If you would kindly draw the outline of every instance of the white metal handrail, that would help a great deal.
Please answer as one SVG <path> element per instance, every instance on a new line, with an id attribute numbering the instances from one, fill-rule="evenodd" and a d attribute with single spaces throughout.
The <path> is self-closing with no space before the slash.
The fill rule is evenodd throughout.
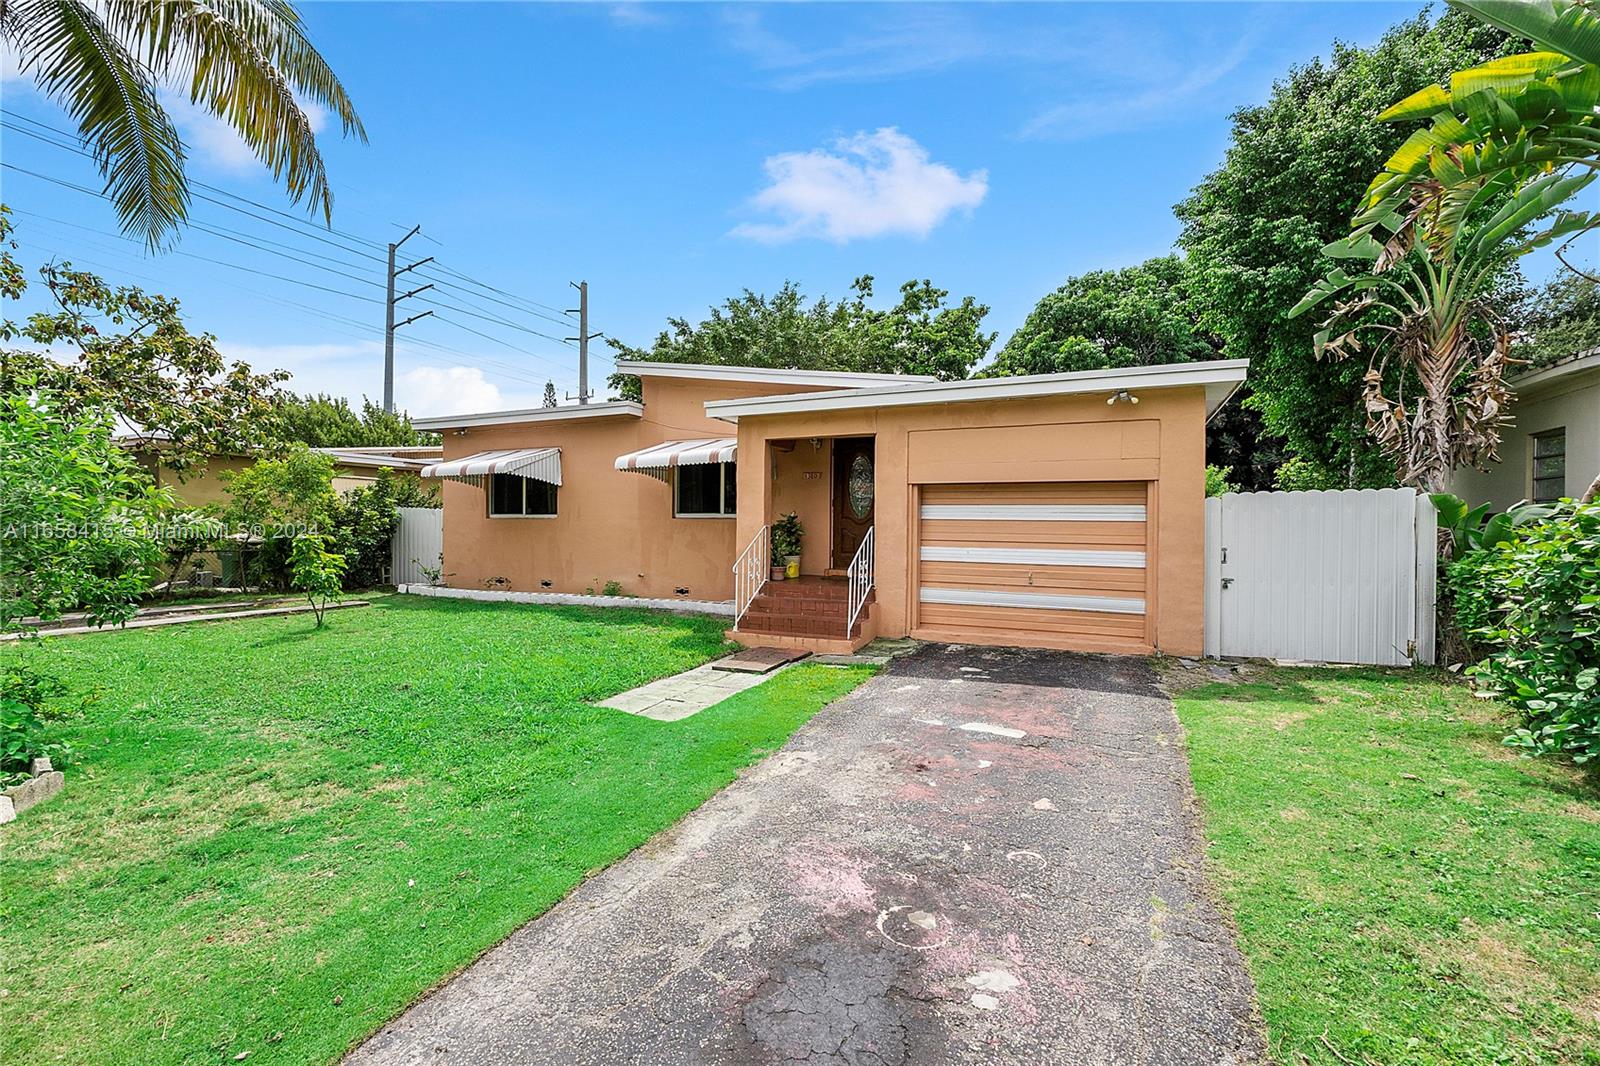
<path id="1" fill-rule="evenodd" d="M 770 543 L 769 526 L 763 525 L 733 565 L 735 624 L 739 621 L 770 576 Z"/>
<path id="2" fill-rule="evenodd" d="M 874 539 L 875 527 L 869 527 L 847 570 L 849 586 L 849 610 L 846 634 L 851 632 L 858 616 L 874 586 Z"/>

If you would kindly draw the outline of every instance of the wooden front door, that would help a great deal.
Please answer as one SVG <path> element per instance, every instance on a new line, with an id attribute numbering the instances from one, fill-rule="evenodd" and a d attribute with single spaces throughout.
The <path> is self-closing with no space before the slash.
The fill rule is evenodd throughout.
<path id="1" fill-rule="evenodd" d="M 873 438 L 841 438 L 835 440 L 833 446 L 833 480 L 832 511 L 833 517 L 832 564 L 837 570 L 848 567 L 867 532 L 873 526 L 875 503 L 875 459 Z"/>

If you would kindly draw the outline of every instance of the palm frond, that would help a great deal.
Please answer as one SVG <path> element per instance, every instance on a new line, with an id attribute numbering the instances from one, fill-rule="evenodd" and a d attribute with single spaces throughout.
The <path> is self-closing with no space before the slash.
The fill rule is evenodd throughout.
<path id="1" fill-rule="evenodd" d="M 122 225 L 155 249 L 168 240 L 187 217 L 189 196 L 183 170 L 184 156 L 180 135 L 158 102 L 152 72 L 132 55 L 90 4 L 79 0 L 25 0 L 4 5 L 4 39 L 16 49 L 22 72 L 32 78 L 42 92 L 61 103 L 73 119 L 99 167 Z"/>
<path id="2" fill-rule="evenodd" d="M 284 0 L 164 0 L 156 5 L 141 0 L 106 0 L 107 15 L 153 68 L 184 77 L 189 98 L 226 120 L 298 202 L 304 197 L 327 218 L 331 217 L 332 196 L 316 137 L 300 101 L 326 106 L 340 119 L 345 133 L 365 140 L 365 131 L 349 98 L 336 76 L 305 36 L 296 10 Z"/>

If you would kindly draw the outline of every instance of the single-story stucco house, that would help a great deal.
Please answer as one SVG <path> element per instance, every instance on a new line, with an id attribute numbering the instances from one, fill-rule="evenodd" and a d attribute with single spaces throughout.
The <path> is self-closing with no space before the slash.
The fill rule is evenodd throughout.
<path id="1" fill-rule="evenodd" d="M 1483 472 L 1468 468 L 1456 471 L 1451 480 L 1451 491 L 1473 505 L 1488 502 L 1501 511 L 1523 501 L 1548 502 L 1567 497 L 1580 498 L 1600 472 L 1600 349 L 1593 349 L 1546 366 L 1528 370 L 1507 380 L 1515 398 L 1509 412 L 1513 423 L 1503 430 L 1498 462 Z"/>
<path id="2" fill-rule="evenodd" d="M 443 479 L 444 582 L 457 588 L 574 593 L 616 582 L 626 595 L 734 602 L 736 639 L 747 644 L 838 651 L 880 636 L 1132 653 L 1199 654 L 1202 645 L 1205 425 L 1246 378 L 1243 360 L 949 382 L 920 377 L 637 362 L 617 367 L 641 380 L 642 400 L 416 419 L 417 428 L 443 433 L 444 459 L 421 473 Z M 771 523 L 793 511 L 805 528 L 800 581 L 768 580 Z"/>

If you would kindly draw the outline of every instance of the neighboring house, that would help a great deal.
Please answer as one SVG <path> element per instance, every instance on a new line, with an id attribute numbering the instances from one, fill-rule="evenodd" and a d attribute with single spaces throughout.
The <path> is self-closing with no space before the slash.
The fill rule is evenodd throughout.
<path id="1" fill-rule="evenodd" d="M 399 447 L 330 447 L 315 449 L 335 459 L 335 472 L 332 485 L 336 492 L 341 493 L 369 485 L 376 479 L 381 469 L 418 474 L 429 464 L 439 461 L 443 454 L 441 446 L 437 445 Z M 438 489 L 438 479 L 422 479 L 423 488 Z"/>
<path id="2" fill-rule="evenodd" d="M 882 636 L 1138 653 L 1200 654 L 1202 638 L 1205 423 L 1245 380 L 1245 361 L 1215 362 L 945 383 L 926 378 L 636 362 L 617 367 L 641 379 L 642 401 L 417 419 L 416 427 L 444 433 L 444 461 L 422 471 L 444 480 L 444 560 L 449 586 L 577 593 L 615 581 L 630 595 L 735 601 L 735 638 L 746 644 L 839 650 Z M 765 582 L 769 525 L 792 510 L 806 527 L 800 582 Z"/>
<path id="3" fill-rule="evenodd" d="M 168 487 L 183 506 L 195 508 L 217 505 L 226 506 L 231 500 L 223 474 L 241 472 L 254 464 L 254 458 L 246 455 L 215 455 L 180 472 L 167 465 L 163 459 L 165 444 L 160 437 L 129 433 L 118 437 L 118 442 L 129 450 L 158 487 Z M 333 489 L 340 494 L 372 483 L 383 468 L 418 474 L 426 466 L 442 457 L 442 447 L 434 445 L 410 447 L 327 448 L 315 449 L 334 458 Z M 424 479 L 424 488 L 438 488 L 438 481 Z"/>
<path id="4" fill-rule="evenodd" d="M 194 508 L 228 504 L 230 498 L 223 474 L 240 472 L 253 465 L 254 458 L 244 455 L 211 455 L 203 463 L 191 465 L 180 472 L 167 465 L 163 457 L 169 449 L 162 435 L 130 433 L 118 437 L 116 442 L 132 454 L 157 487 L 167 487 L 184 507 Z"/>
<path id="5" fill-rule="evenodd" d="M 1600 471 L 1600 349 L 1594 349 L 1508 379 L 1515 398 L 1509 412 L 1513 422 L 1503 430 L 1499 461 L 1486 471 L 1460 469 L 1451 478 L 1451 491 L 1473 505 L 1487 502 L 1502 510 L 1523 501 L 1545 502 L 1567 497 L 1581 497 Z"/>

